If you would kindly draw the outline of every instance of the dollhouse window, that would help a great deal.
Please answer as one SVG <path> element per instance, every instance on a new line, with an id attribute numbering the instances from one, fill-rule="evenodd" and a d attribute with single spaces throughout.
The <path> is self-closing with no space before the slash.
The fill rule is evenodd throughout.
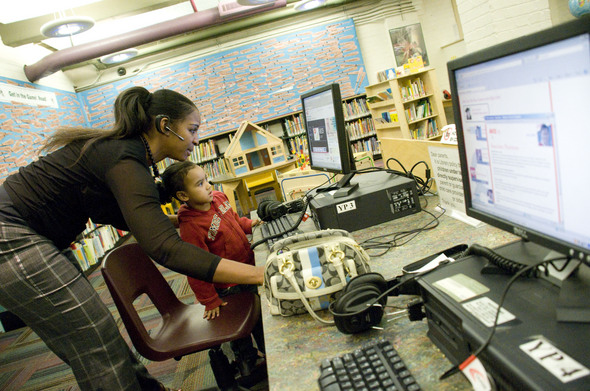
<path id="1" fill-rule="evenodd" d="M 284 152 L 282 152 L 282 147 L 279 145 L 271 147 L 271 156 L 275 156 L 280 155 Z"/>
<path id="2" fill-rule="evenodd" d="M 233 163 L 234 167 L 239 167 L 244 165 L 245 164 L 243 156 L 239 156 L 233 159 Z"/>

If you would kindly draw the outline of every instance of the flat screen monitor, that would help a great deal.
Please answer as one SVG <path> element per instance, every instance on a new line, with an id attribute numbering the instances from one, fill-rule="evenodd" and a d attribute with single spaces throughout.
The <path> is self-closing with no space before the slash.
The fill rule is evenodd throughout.
<path id="1" fill-rule="evenodd" d="M 314 89 L 301 95 L 302 111 L 306 134 L 311 169 L 341 174 L 343 178 L 335 185 L 325 187 L 321 190 L 336 190 L 335 197 L 348 195 L 356 186 L 350 184 L 350 180 L 354 174 L 355 166 L 345 122 L 339 84 L 329 84 Z"/>
<path id="2" fill-rule="evenodd" d="M 590 187 L 587 158 L 590 153 L 590 43 L 590 20 L 581 19 L 476 52 L 448 63 L 449 78 L 452 96 L 467 214 L 533 242 L 590 265 L 590 205 L 587 200 Z"/>

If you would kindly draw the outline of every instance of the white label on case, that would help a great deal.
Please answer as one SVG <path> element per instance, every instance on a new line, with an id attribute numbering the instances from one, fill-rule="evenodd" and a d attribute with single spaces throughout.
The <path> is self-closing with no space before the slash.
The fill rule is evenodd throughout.
<path id="1" fill-rule="evenodd" d="M 562 382 L 566 383 L 588 375 L 590 374 L 588 369 L 558 349 L 543 337 L 537 337 L 534 340 L 520 345 L 520 349 L 523 351 Z"/>
<path id="2" fill-rule="evenodd" d="M 356 205 L 354 200 L 339 204 L 336 205 L 337 211 L 338 215 L 339 214 L 351 211 L 356 209 Z"/>
<path id="3" fill-rule="evenodd" d="M 487 297 L 482 297 L 463 304 L 464 308 L 479 320 L 487 327 L 493 327 L 496 317 L 498 306 L 495 302 Z M 515 319 L 514 315 L 505 309 L 501 307 L 497 323 L 499 325 Z"/>

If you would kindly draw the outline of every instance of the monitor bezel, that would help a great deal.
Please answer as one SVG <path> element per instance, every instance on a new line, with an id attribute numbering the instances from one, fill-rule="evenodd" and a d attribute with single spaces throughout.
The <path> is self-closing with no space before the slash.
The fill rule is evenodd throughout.
<path id="1" fill-rule="evenodd" d="M 455 123 L 464 194 L 464 200 L 467 215 L 520 237 L 525 240 L 531 241 L 547 248 L 583 261 L 590 266 L 590 249 L 584 248 L 521 225 L 473 208 L 465 145 L 464 131 L 461 119 L 462 109 L 460 103 L 460 98 L 457 93 L 457 87 L 455 72 L 466 67 L 514 54 L 555 42 L 585 34 L 590 34 L 590 16 L 576 20 L 512 40 L 489 47 L 448 62 L 447 65 Z"/>
<path id="2" fill-rule="evenodd" d="M 306 133 L 308 154 L 311 169 L 321 171 L 346 175 L 352 173 L 355 169 L 352 150 L 349 138 L 345 120 L 340 89 L 339 84 L 335 83 L 331 83 L 313 89 L 300 95 L 304 128 Z M 319 166 L 314 162 L 311 150 L 311 144 L 309 141 L 309 135 L 307 127 L 306 106 L 305 99 L 331 90 L 332 101 L 336 122 L 336 127 L 341 169 L 330 168 Z"/>

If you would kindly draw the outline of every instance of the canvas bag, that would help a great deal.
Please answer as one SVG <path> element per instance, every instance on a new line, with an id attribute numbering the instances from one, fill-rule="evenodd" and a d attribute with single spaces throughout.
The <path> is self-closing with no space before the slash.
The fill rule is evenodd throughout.
<path id="1" fill-rule="evenodd" d="M 370 258 L 366 252 L 347 231 L 336 229 L 328 229 L 299 234 L 277 241 L 270 249 L 270 253 L 266 262 L 264 282 L 265 291 L 270 307 L 270 314 L 275 315 L 290 316 L 307 312 L 320 322 L 333 325 L 333 321 L 324 320 L 317 315 L 315 311 L 327 309 L 330 303 L 335 300 L 351 278 L 371 271 L 368 262 Z"/>

